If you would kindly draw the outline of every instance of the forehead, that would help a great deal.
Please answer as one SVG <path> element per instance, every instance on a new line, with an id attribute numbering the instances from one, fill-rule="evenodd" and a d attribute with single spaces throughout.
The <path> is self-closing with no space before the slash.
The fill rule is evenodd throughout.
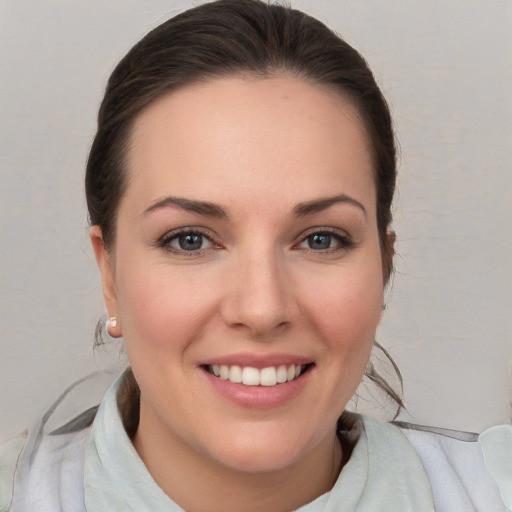
<path id="1" fill-rule="evenodd" d="M 341 187 L 340 192 L 374 190 L 371 153 L 364 125 L 353 105 L 338 93 L 293 77 L 281 76 L 261 79 L 237 77 L 219 78 L 187 86 L 162 96 L 141 112 L 136 119 L 130 136 L 128 158 L 128 194 L 136 189 L 141 201 L 150 201 L 162 193 L 179 193 L 207 200 L 216 195 L 219 201 L 229 199 L 235 186 L 237 194 L 256 195 L 272 187 L 295 188 L 322 196 L 332 195 L 333 188 Z"/>

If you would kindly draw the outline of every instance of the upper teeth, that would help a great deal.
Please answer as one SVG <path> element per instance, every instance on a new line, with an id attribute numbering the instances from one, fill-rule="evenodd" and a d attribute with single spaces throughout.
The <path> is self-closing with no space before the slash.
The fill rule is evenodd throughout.
<path id="1" fill-rule="evenodd" d="M 252 367 L 243 367 L 235 365 L 231 366 L 223 365 L 211 365 L 210 369 L 213 374 L 224 380 L 228 380 L 234 383 L 240 383 L 251 386 L 271 386 L 293 380 L 299 376 L 304 368 L 304 365 L 281 365 L 277 367 L 268 367 L 260 369 Z"/>

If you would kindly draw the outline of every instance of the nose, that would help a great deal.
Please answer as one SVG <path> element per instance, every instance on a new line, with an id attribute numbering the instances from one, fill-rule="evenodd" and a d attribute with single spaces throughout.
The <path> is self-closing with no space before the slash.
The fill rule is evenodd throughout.
<path id="1" fill-rule="evenodd" d="M 239 255 L 233 263 L 232 271 L 229 276 L 230 284 L 228 293 L 224 300 L 222 311 L 224 322 L 231 327 L 247 332 L 251 336 L 261 340 L 277 334 L 286 329 L 293 322 L 297 309 L 293 296 L 293 284 L 283 263 L 272 250 L 249 254 L 245 256 Z"/>

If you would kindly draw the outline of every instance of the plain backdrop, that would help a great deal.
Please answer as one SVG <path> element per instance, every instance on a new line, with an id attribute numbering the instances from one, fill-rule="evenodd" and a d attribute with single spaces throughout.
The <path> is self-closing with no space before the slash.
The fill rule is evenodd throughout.
<path id="1" fill-rule="evenodd" d="M 412 2 L 408 0 L 292 0 L 291 4 L 322 19 L 365 55 L 390 103 L 401 148 L 400 171 L 394 226 L 397 236 L 396 274 L 386 296 L 388 306 L 377 338 L 393 355 L 404 376 L 404 394 L 408 409 L 400 419 L 443 427 L 480 431 L 493 424 L 510 421 L 512 341 L 512 1 L 455 0 Z M 86 156 L 94 132 L 96 111 L 108 76 L 118 59 L 147 31 L 174 14 L 197 2 L 170 0 L 45 0 L 2 0 L 0 8 L 0 442 L 29 427 L 64 388 L 78 378 L 115 361 L 117 350 L 93 352 L 95 322 L 104 313 L 98 275 L 89 242 L 83 183 Z M 361 392 L 359 409 L 389 418 L 390 407 L 370 388 Z"/>

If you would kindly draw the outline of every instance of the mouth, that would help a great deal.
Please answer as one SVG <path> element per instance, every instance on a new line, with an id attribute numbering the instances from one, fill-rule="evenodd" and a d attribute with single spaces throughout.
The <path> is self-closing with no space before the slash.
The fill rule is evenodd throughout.
<path id="1" fill-rule="evenodd" d="M 271 366 L 259 369 L 254 367 L 234 365 L 203 365 L 203 368 L 212 375 L 220 379 L 247 386 L 261 386 L 270 387 L 279 385 L 296 380 L 310 370 L 315 365 L 313 363 L 302 365 L 287 365 Z"/>

